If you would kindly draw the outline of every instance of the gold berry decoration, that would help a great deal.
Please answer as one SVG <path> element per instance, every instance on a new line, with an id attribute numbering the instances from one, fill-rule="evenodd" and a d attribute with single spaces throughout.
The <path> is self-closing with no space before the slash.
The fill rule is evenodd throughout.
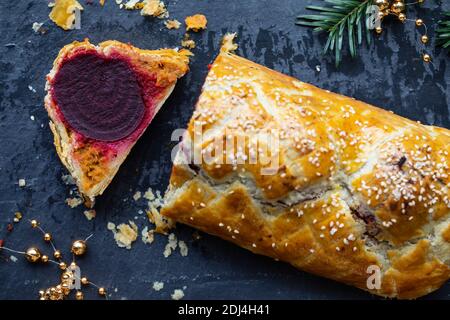
<path id="1" fill-rule="evenodd" d="M 427 43 L 429 39 L 427 35 L 422 35 L 421 38 L 422 43 L 426 44 Z"/>
<path id="2" fill-rule="evenodd" d="M 28 248 L 25 254 L 28 261 L 33 263 L 38 261 L 41 257 L 41 253 L 39 249 L 34 247 L 29 247 L 31 248 Z"/>
<path id="3" fill-rule="evenodd" d="M 99 295 L 103 296 L 106 295 L 106 291 L 104 287 L 100 287 L 98 290 Z"/>
<path id="4" fill-rule="evenodd" d="M 428 63 L 429 62 L 431 61 L 431 56 L 428 54 L 424 54 L 423 57 L 423 61 Z"/>
<path id="5" fill-rule="evenodd" d="M 398 18 L 401 22 L 405 22 L 406 20 L 406 15 L 404 13 L 400 13 L 398 16 Z"/>
<path id="6" fill-rule="evenodd" d="M 417 27 L 418 25 L 418 27 L 423 25 L 423 20 L 422 19 L 418 19 L 415 21 L 416 25 Z"/>
<path id="7" fill-rule="evenodd" d="M 390 3 L 386 0 L 375 0 L 374 4 L 378 6 L 380 10 L 384 10 L 384 9 L 388 8 L 389 4 Z"/>
<path id="8" fill-rule="evenodd" d="M 45 233 L 44 236 L 44 241 L 49 242 L 52 240 L 52 237 L 50 233 Z"/>
<path id="9" fill-rule="evenodd" d="M 47 263 L 49 261 L 49 257 L 46 255 L 42 255 L 41 260 L 43 263 Z"/>
<path id="10" fill-rule="evenodd" d="M 59 250 L 55 250 L 53 256 L 54 254 L 54 258 L 56 259 L 60 259 L 62 256 L 61 252 Z"/>
<path id="11" fill-rule="evenodd" d="M 405 7 L 405 5 L 403 1 L 396 0 L 392 5 L 391 7 L 391 11 L 396 14 L 399 14 L 404 11 Z"/>
<path id="12" fill-rule="evenodd" d="M 31 225 L 34 229 L 35 228 L 39 225 L 37 221 L 38 220 L 33 220 L 35 219 L 31 220 Z"/>
<path id="13" fill-rule="evenodd" d="M 74 255 L 78 256 L 82 255 L 86 252 L 87 248 L 86 243 L 84 240 L 76 240 L 72 243 L 72 247 L 71 250 Z"/>
<path id="14" fill-rule="evenodd" d="M 75 296 L 76 300 L 83 300 L 84 296 L 82 292 L 81 291 L 77 291 Z"/>
<path id="15" fill-rule="evenodd" d="M 59 264 L 59 268 L 62 270 L 66 270 L 67 266 L 65 262 L 60 262 Z"/>
<path id="16" fill-rule="evenodd" d="M 89 284 L 88 278 L 87 277 L 83 277 L 81 278 L 81 282 L 84 286 L 85 285 Z"/>

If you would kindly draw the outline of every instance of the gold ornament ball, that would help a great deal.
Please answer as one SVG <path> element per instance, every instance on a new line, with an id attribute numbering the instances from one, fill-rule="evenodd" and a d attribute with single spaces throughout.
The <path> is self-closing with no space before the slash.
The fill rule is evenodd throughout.
<path id="1" fill-rule="evenodd" d="M 72 247 L 71 250 L 74 255 L 78 256 L 82 255 L 86 252 L 87 248 L 86 243 L 84 240 L 76 240 L 72 243 Z"/>
<path id="2" fill-rule="evenodd" d="M 374 4 L 378 6 L 380 10 L 382 10 L 386 9 L 389 5 L 389 1 L 385 0 L 375 0 Z"/>
<path id="3" fill-rule="evenodd" d="M 47 263 L 49 261 L 49 257 L 46 255 L 42 255 L 41 260 L 43 263 Z"/>
<path id="4" fill-rule="evenodd" d="M 59 263 L 59 267 L 61 270 L 65 270 L 67 267 L 66 263 L 65 262 L 61 262 Z"/>
<path id="5" fill-rule="evenodd" d="M 71 269 L 75 269 L 77 266 L 75 262 L 71 262 L 70 267 Z"/>
<path id="6" fill-rule="evenodd" d="M 55 250 L 53 256 L 54 254 L 54 258 L 56 259 L 60 259 L 62 256 L 61 252 L 59 250 Z"/>
<path id="7" fill-rule="evenodd" d="M 50 233 L 45 233 L 44 236 L 44 241 L 49 242 L 52 240 L 52 237 Z"/>
<path id="8" fill-rule="evenodd" d="M 423 24 L 423 20 L 421 19 L 417 19 L 415 23 L 416 23 L 416 26 L 422 26 Z"/>
<path id="9" fill-rule="evenodd" d="M 98 290 L 99 295 L 103 296 L 106 295 L 106 289 L 104 287 L 100 287 Z"/>
<path id="10" fill-rule="evenodd" d="M 429 39 L 427 35 L 422 35 L 421 39 L 422 43 L 426 44 L 427 43 Z"/>
<path id="11" fill-rule="evenodd" d="M 398 18 L 401 22 L 405 22 L 406 20 L 406 15 L 402 13 L 401 12 L 398 16 Z"/>
<path id="12" fill-rule="evenodd" d="M 76 300 L 83 300 L 84 296 L 82 292 L 81 291 L 77 291 L 75 296 Z"/>
<path id="13" fill-rule="evenodd" d="M 81 282 L 84 286 L 85 285 L 89 284 L 88 278 L 87 277 L 83 277 L 81 278 Z"/>
<path id="14" fill-rule="evenodd" d="M 32 247 L 27 249 L 26 254 L 25 254 L 28 261 L 33 263 L 38 261 L 41 257 L 41 254 L 38 248 Z"/>
<path id="15" fill-rule="evenodd" d="M 381 34 L 383 30 L 381 27 L 376 27 L 375 31 L 376 31 L 377 34 Z"/>
<path id="16" fill-rule="evenodd" d="M 405 5 L 403 1 L 399 1 L 397 0 L 392 4 L 391 9 L 391 11 L 396 14 L 399 14 L 405 10 Z"/>
<path id="17" fill-rule="evenodd" d="M 424 54 L 423 57 L 423 61 L 428 63 L 429 62 L 431 61 L 431 56 L 428 54 Z"/>
<path id="18" fill-rule="evenodd" d="M 35 228 L 39 225 L 38 224 L 37 220 L 33 220 L 35 219 L 31 220 L 31 225 L 34 229 Z"/>

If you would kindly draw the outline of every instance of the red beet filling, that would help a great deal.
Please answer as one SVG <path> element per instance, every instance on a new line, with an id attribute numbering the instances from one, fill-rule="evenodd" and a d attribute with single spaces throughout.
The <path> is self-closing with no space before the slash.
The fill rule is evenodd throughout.
<path id="1" fill-rule="evenodd" d="M 145 107 L 138 81 L 134 72 L 126 62 L 117 58 L 104 58 L 94 53 L 83 53 L 64 62 L 54 79 L 52 94 L 68 124 L 75 130 L 89 138 L 102 141 L 115 141 L 127 137 L 138 127 L 144 116 Z"/>

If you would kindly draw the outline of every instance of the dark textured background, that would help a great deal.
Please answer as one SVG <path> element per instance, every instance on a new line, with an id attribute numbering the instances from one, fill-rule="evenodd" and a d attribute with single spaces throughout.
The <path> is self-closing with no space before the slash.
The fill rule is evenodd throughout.
<path id="1" fill-rule="evenodd" d="M 82 206 L 71 210 L 64 202 L 70 188 L 62 183 L 61 176 L 66 173 L 55 152 L 43 103 L 45 78 L 59 49 L 67 43 L 87 37 L 94 43 L 109 39 L 117 39 L 143 48 L 178 47 L 184 30 L 166 30 L 162 20 L 141 17 L 138 11 L 120 11 L 114 0 L 107 0 L 104 9 L 96 1 L 91 6 L 80 0 L 85 9 L 82 15 L 82 29 L 65 32 L 48 20 L 49 9 L 45 0 L 0 1 L 0 239 L 5 239 L 6 245 L 22 250 L 31 244 L 36 244 L 50 252 L 36 231 L 31 229 L 25 219 L 39 218 L 43 227 L 52 232 L 58 246 L 68 256 L 71 241 L 94 233 L 87 255 L 79 260 L 82 270 L 95 282 L 107 287 L 113 299 L 168 299 L 175 288 L 186 286 L 185 297 L 193 299 L 224 298 L 301 299 L 372 298 L 368 293 L 298 271 L 286 264 L 255 255 L 216 238 L 204 234 L 200 241 L 193 243 L 191 229 L 180 225 L 175 233 L 189 244 L 189 256 L 181 257 L 178 251 L 165 260 L 162 253 L 167 239 L 159 235 L 150 247 L 137 240 L 131 250 L 119 249 L 106 225 L 109 220 L 117 224 L 134 219 L 139 209 L 145 209 L 145 202 L 134 202 L 132 196 L 136 190 L 144 191 L 149 187 L 165 191 L 170 171 L 170 133 L 176 128 L 183 128 L 189 119 L 209 64 L 217 53 L 221 37 L 227 31 L 238 31 L 239 54 L 252 60 L 305 81 L 394 111 L 409 118 L 444 127 L 450 128 L 450 70 L 450 58 L 446 50 L 434 49 L 433 30 L 441 9 L 450 10 L 450 1 L 428 1 L 422 9 L 414 5 L 408 12 L 409 16 L 421 15 L 429 26 L 433 63 L 426 65 L 421 61 L 416 44 L 419 34 L 412 24 L 388 23 L 387 31 L 368 48 L 364 45 L 355 61 L 345 57 L 340 69 L 335 69 L 332 58 L 320 55 L 325 40 L 294 24 L 296 15 L 303 12 L 305 4 L 319 1 L 282 0 L 264 1 L 260 0 L 166 1 L 171 17 L 183 21 L 185 16 L 200 12 L 205 14 L 209 21 L 207 30 L 192 36 L 198 44 L 191 65 L 191 72 L 178 83 L 174 92 L 135 147 L 104 195 L 97 199 L 97 219 L 89 222 L 82 213 Z M 39 289 L 55 284 L 58 279 L 56 268 L 30 265 L 21 258 L 15 263 L 8 259 L 9 254 L 1 253 L 0 258 L 0 299 L 35 299 Z M 17 209 L 24 214 L 24 219 L 8 234 L 7 227 Z M 450 299 L 449 283 L 427 298 Z M 44 35 L 35 34 L 32 29 L 33 22 L 45 22 L 48 33 Z M 153 281 L 165 281 L 165 288 L 158 293 L 151 289 Z M 136 222 L 140 229 L 149 224 L 143 215 Z M 93 288 L 85 290 L 86 298 L 98 298 Z M 17 181 L 26 178 L 27 186 L 19 189 Z M 15 47 L 5 47 L 6 43 L 16 43 Z M 321 65 L 321 72 L 316 72 L 315 65 Z M 36 94 L 29 90 L 29 85 L 36 89 Z"/>

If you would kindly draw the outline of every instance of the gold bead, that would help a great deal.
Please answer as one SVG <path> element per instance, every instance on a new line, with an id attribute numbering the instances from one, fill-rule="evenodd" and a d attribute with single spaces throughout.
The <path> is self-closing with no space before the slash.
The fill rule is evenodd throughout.
<path id="1" fill-rule="evenodd" d="M 99 295 L 103 296 L 106 295 L 106 289 L 104 287 L 100 287 L 98 290 Z"/>
<path id="2" fill-rule="evenodd" d="M 71 262 L 70 267 L 70 269 L 75 269 L 77 266 L 75 262 Z"/>
<path id="3" fill-rule="evenodd" d="M 67 267 L 66 263 L 65 262 L 61 262 L 59 263 L 59 267 L 61 270 L 65 270 Z"/>
<path id="4" fill-rule="evenodd" d="M 82 255 L 86 252 L 87 248 L 86 243 L 84 240 L 76 240 L 72 243 L 72 247 L 71 250 L 74 255 L 78 256 Z"/>
<path id="5" fill-rule="evenodd" d="M 68 295 L 70 292 L 70 288 L 68 284 L 67 283 L 63 283 L 61 286 L 63 294 L 66 295 Z"/>
<path id="6" fill-rule="evenodd" d="M 426 44 L 427 43 L 429 39 L 427 35 L 422 35 L 421 39 L 422 43 Z"/>
<path id="7" fill-rule="evenodd" d="M 415 23 L 416 23 L 416 27 L 417 25 L 418 27 L 423 25 L 423 20 L 421 19 L 417 19 Z"/>
<path id="8" fill-rule="evenodd" d="M 33 247 L 29 247 L 31 248 L 27 249 L 26 254 L 25 254 L 28 261 L 33 263 L 38 261 L 41 257 L 41 254 L 38 248 Z"/>
<path id="9" fill-rule="evenodd" d="M 50 233 L 45 233 L 44 236 L 44 241 L 49 242 L 52 240 L 52 237 Z"/>
<path id="10" fill-rule="evenodd" d="M 88 278 L 87 277 L 83 277 L 81 278 L 81 282 L 84 286 L 85 285 L 89 284 Z"/>
<path id="11" fill-rule="evenodd" d="M 431 56 L 428 54 L 424 54 L 423 57 L 423 61 L 428 63 L 429 62 L 431 61 Z"/>
<path id="12" fill-rule="evenodd" d="M 83 300 L 84 297 L 82 292 L 81 291 L 77 291 L 75 296 L 76 300 Z"/>
<path id="13" fill-rule="evenodd" d="M 400 13 L 398 16 L 398 18 L 401 22 L 405 22 L 406 20 L 406 15 L 404 13 Z"/>
<path id="14" fill-rule="evenodd" d="M 376 31 L 377 34 L 381 34 L 383 30 L 381 27 L 376 27 L 375 31 Z"/>
<path id="15" fill-rule="evenodd" d="M 41 260 L 43 263 L 47 263 L 49 261 L 49 257 L 46 255 L 42 255 Z"/>
<path id="16" fill-rule="evenodd" d="M 391 11 L 396 14 L 399 14 L 405 10 L 405 5 L 403 1 L 399 0 L 395 0 L 391 7 Z"/>
<path id="17" fill-rule="evenodd" d="M 31 219 L 31 225 L 34 229 L 35 228 L 39 225 L 38 221 L 33 219 L 32 221 Z"/>
<path id="18" fill-rule="evenodd" d="M 59 250 L 55 250 L 53 256 L 54 254 L 54 258 L 56 259 L 60 259 L 62 256 L 61 252 Z"/>
<path id="19" fill-rule="evenodd" d="M 39 293 L 40 296 L 44 296 L 45 295 L 45 291 L 44 290 L 40 290 Z"/>
<path id="20" fill-rule="evenodd" d="M 389 6 L 389 2 L 386 0 L 375 0 L 374 4 L 378 6 L 380 10 L 384 10 L 385 9 Z"/>

